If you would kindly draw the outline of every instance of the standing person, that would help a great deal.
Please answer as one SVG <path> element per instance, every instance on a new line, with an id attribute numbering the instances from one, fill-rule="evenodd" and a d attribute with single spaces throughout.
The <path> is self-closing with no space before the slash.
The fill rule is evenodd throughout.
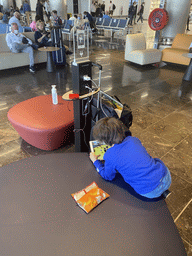
<path id="1" fill-rule="evenodd" d="M 190 31 L 189 27 L 190 17 L 190 13 L 189 13 L 187 21 L 187 25 L 186 23 L 187 27 L 186 30 L 189 31 Z"/>
<path id="2" fill-rule="evenodd" d="M 103 3 L 101 5 L 102 12 L 105 13 L 105 1 L 103 1 Z"/>
<path id="3" fill-rule="evenodd" d="M 134 8 L 135 6 L 134 10 L 133 21 L 134 19 L 134 24 L 136 24 L 136 20 L 137 12 L 137 5 L 135 1 L 135 5 Z"/>
<path id="4" fill-rule="evenodd" d="M 136 16 L 136 2 L 132 2 L 134 3 L 130 6 L 128 13 L 129 19 L 128 25 L 131 25 L 132 27 L 132 23 L 134 16 L 135 14 Z"/>
<path id="5" fill-rule="evenodd" d="M 43 14 L 43 10 L 44 6 L 43 5 L 43 1 L 42 0 L 38 0 L 36 7 L 36 15 L 39 15 L 40 16 L 42 21 L 44 21 Z"/>
<path id="6" fill-rule="evenodd" d="M 144 1 L 141 5 L 137 15 L 139 15 L 139 17 L 137 21 L 137 23 L 140 19 L 142 24 L 143 22 L 143 15 L 145 2 Z"/>
<path id="7" fill-rule="evenodd" d="M 163 162 L 160 159 L 151 157 L 146 150 L 139 139 L 135 137 L 132 137 L 129 131 L 125 131 L 127 130 L 121 121 L 115 118 L 111 117 L 106 117 L 99 120 L 95 125 L 93 129 L 93 135 L 95 139 L 108 145 L 113 147 L 108 149 L 104 155 L 104 163 L 97 159 L 98 157 L 92 151 L 90 154 L 90 158 L 94 165 L 98 173 L 106 180 L 110 181 L 114 179 L 117 172 L 121 174 L 125 182 L 132 186 L 133 189 L 139 194 L 145 197 L 150 198 L 156 198 L 162 195 L 165 197 L 171 192 L 167 191 L 171 184 L 171 177 L 170 172 Z"/>
<path id="8" fill-rule="evenodd" d="M 24 0 L 26 1 L 23 3 L 23 10 L 26 16 L 27 20 L 27 25 L 31 24 L 30 23 L 31 8 L 27 1 L 28 0 Z"/>
<path id="9" fill-rule="evenodd" d="M 33 73 L 35 72 L 34 63 L 33 49 L 32 46 L 33 45 L 31 40 L 27 38 L 23 35 L 18 32 L 18 27 L 17 23 L 12 23 L 11 26 L 11 33 L 8 33 L 6 36 L 6 41 L 9 48 L 13 53 L 21 53 L 19 52 L 29 53 L 29 57 L 30 61 L 29 71 Z M 19 56 L 18 57 L 19 59 Z"/>
<path id="10" fill-rule="evenodd" d="M 99 3 L 96 9 L 96 17 L 103 17 L 102 11 L 100 3 Z"/>
<path id="11" fill-rule="evenodd" d="M 51 12 L 49 1 L 50 0 L 46 0 L 44 4 L 46 19 L 47 17 L 47 22 L 50 20 Z"/>
<path id="12" fill-rule="evenodd" d="M 113 14 L 113 5 L 112 1 L 110 1 L 109 8 L 109 15 L 112 16 Z"/>
<path id="13" fill-rule="evenodd" d="M 61 26 L 62 25 L 62 21 L 60 17 L 57 15 L 57 11 L 55 10 L 53 10 L 52 13 L 53 18 L 54 22 L 53 20 L 54 24 L 52 25 L 56 27 L 58 26 Z"/>
<path id="14" fill-rule="evenodd" d="M 95 3 L 93 0 L 90 8 L 90 10 L 92 17 L 96 17 L 96 8 Z"/>
<path id="15" fill-rule="evenodd" d="M 90 26 L 90 27 L 92 30 L 92 32 L 96 32 L 97 31 L 95 23 L 92 16 L 91 17 L 91 13 L 90 15 L 87 11 L 84 11 L 84 15 L 83 19 L 88 19 Z"/>

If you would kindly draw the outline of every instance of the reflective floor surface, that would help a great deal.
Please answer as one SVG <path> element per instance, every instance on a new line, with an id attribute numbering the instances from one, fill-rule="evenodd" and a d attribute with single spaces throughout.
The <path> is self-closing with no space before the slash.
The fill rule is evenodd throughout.
<path id="1" fill-rule="evenodd" d="M 143 67 L 128 63 L 124 59 L 124 40 L 118 39 L 111 40 L 106 37 L 98 36 L 94 36 L 90 50 L 90 60 L 103 65 L 101 84 L 101 89 L 111 95 L 117 95 L 123 103 L 127 103 L 131 108 L 133 112 L 133 124 L 131 128 L 132 134 L 140 139 L 152 157 L 157 157 L 163 160 L 171 172 L 172 176 L 171 194 L 166 200 L 169 209 L 176 225 L 180 233 L 188 255 L 192 255 L 192 142 L 192 84 L 188 83 L 182 84 L 182 80 L 186 67 L 177 65 L 163 65 L 159 68 L 150 65 Z M 72 89 L 71 69 L 70 65 L 58 68 L 56 72 L 52 73 L 46 73 L 46 67 L 43 63 L 42 65 L 36 65 L 36 72 L 34 75 L 29 72 L 27 67 L 0 72 L 0 167 L 15 161 L 36 155 L 53 153 L 35 148 L 24 141 L 21 138 L 8 121 L 7 116 L 8 110 L 16 104 L 27 99 L 38 96 L 51 93 L 51 84 L 56 84 L 58 89 L 58 94 L 62 95 L 67 91 Z M 133 33 L 140 31 L 144 32 L 147 38 L 148 47 L 152 47 L 154 33 L 148 30 L 146 22 L 141 25 L 135 25 L 133 28 Z M 74 152 L 74 145 L 70 144 L 54 151 L 55 153 L 62 152 Z M 99 81 L 98 67 L 93 67 L 93 79 L 97 84 Z"/>

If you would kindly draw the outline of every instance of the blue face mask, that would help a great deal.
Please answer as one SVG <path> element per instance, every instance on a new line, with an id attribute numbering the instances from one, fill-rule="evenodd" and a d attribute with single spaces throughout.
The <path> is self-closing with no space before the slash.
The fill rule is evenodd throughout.
<path id="1" fill-rule="evenodd" d="M 80 17 L 78 17 L 78 20 L 80 20 Z"/>

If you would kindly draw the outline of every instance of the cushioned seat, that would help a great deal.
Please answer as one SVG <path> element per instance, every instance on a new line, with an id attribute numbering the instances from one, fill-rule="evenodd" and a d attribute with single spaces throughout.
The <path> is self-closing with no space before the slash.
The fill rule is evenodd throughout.
<path id="1" fill-rule="evenodd" d="M 125 60 L 138 64 L 143 65 L 151 64 L 155 63 L 159 63 L 161 60 L 162 53 L 160 50 L 156 49 L 146 49 L 146 41 L 144 35 L 141 33 L 137 34 L 129 34 L 126 36 L 125 55 Z"/>
<path id="2" fill-rule="evenodd" d="M 189 50 L 188 49 L 186 50 L 183 49 L 183 50 L 175 48 L 167 48 L 163 49 L 163 59 L 161 59 L 165 62 L 176 63 L 183 65 L 189 65 L 190 59 L 191 58 L 187 58 L 183 56 L 182 55 L 182 54 L 187 53 L 189 53 Z"/>
<path id="3" fill-rule="evenodd" d="M 189 53 L 189 47 L 192 41 L 192 35 L 184 34 L 177 34 L 173 41 L 173 43 L 171 47 L 163 49 L 162 54 L 162 61 L 167 62 L 179 64 L 184 65 L 189 65 L 190 59 L 183 56 L 184 53 Z"/>
<path id="4" fill-rule="evenodd" d="M 24 140 L 30 144 L 38 148 L 45 150 L 53 150 L 58 148 L 68 141 L 69 137 L 74 135 L 73 134 L 74 117 L 73 110 L 73 101 L 64 101 L 61 96 L 58 96 L 58 105 L 52 105 L 52 99 L 51 95 L 46 95 L 44 96 L 39 96 L 25 101 L 18 104 L 11 108 L 8 112 L 8 118 L 11 123 L 15 129 Z"/>

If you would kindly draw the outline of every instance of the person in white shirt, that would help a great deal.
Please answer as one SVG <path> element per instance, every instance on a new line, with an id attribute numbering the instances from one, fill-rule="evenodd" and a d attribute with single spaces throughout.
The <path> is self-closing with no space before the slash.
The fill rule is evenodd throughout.
<path id="1" fill-rule="evenodd" d="M 77 19 L 77 15 L 75 15 L 71 17 L 70 16 L 69 20 L 76 21 Z"/>
<path id="2" fill-rule="evenodd" d="M 77 29 L 84 30 L 85 28 L 85 23 L 89 23 L 88 19 L 86 18 L 87 19 L 82 19 L 82 14 L 78 14 L 78 18 L 75 20 L 74 21 L 74 25 L 71 30 L 70 32 L 71 36 L 71 41 L 73 37 L 73 33 L 77 33 L 76 32 Z"/>
<path id="3" fill-rule="evenodd" d="M 19 52 L 29 53 L 30 64 L 29 71 L 33 73 L 35 72 L 34 63 L 33 49 L 31 45 L 32 45 L 32 41 L 23 35 L 18 32 L 18 27 L 17 23 L 12 23 L 11 26 L 11 33 L 8 33 L 6 36 L 6 41 L 9 48 L 13 53 L 21 53 Z"/>
<path id="4" fill-rule="evenodd" d="M 47 0 L 44 2 L 44 6 L 46 19 L 45 19 L 47 23 L 50 19 L 51 13 L 50 3 L 49 5 L 49 0 Z"/>
<path id="5" fill-rule="evenodd" d="M 21 25 L 19 20 L 20 18 L 20 13 L 19 12 L 15 12 L 13 17 L 11 17 L 8 24 L 11 25 L 13 23 L 17 23 L 18 27 L 22 26 Z"/>
<path id="6" fill-rule="evenodd" d="M 109 8 L 109 15 L 112 16 L 113 14 L 113 5 L 112 1 L 110 1 Z"/>
<path id="7" fill-rule="evenodd" d="M 90 7 L 90 11 L 92 16 L 95 17 L 96 15 L 96 8 L 95 3 L 93 0 L 92 3 Z"/>

